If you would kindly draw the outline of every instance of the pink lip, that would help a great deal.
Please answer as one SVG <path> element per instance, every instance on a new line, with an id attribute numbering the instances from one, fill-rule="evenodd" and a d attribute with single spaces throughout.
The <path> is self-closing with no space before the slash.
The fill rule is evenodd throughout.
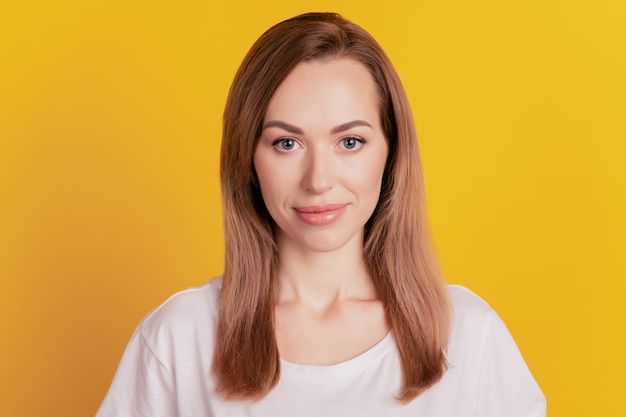
<path id="1" fill-rule="evenodd" d="M 294 207 L 297 216 L 305 223 L 316 226 L 321 226 L 330 224 L 337 220 L 344 212 L 348 204 L 326 204 L 324 205 L 315 205 L 298 207 Z"/>

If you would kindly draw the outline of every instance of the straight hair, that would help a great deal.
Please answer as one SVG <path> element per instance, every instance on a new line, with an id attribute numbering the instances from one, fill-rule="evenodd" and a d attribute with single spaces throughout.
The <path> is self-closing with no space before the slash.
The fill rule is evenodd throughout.
<path id="1" fill-rule="evenodd" d="M 244 59 L 231 86 L 224 111 L 220 171 L 224 215 L 225 261 L 212 372 L 216 380 L 216 392 L 224 398 L 232 400 L 258 400 L 267 395 L 280 379 L 280 359 L 274 328 L 274 280 L 278 264 L 278 253 L 275 236 L 275 224 L 264 205 L 253 164 L 253 157 L 268 104 L 274 93 L 290 72 L 300 63 L 320 60 L 349 59 L 360 63 L 369 70 L 379 95 L 381 123 L 389 148 L 378 205 L 364 228 L 364 257 L 367 268 L 383 304 L 400 356 L 403 380 L 397 400 L 408 403 L 441 379 L 447 367 L 446 354 L 450 328 L 450 310 L 447 292 L 431 242 L 427 219 L 422 172 L 411 109 L 399 78 L 388 57 L 372 36 L 359 26 L 334 13 L 307 13 L 279 23 L 267 30 L 254 44 Z"/>

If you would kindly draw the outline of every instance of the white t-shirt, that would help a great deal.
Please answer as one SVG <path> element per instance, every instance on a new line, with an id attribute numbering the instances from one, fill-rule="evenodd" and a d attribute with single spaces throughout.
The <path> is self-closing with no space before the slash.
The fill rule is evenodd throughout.
<path id="1" fill-rule="evenodd" d="M 546 416 L 545 398 L 528 369 L 516 345 L 501 319 L 485 302 L 465 288 L 453 285 L 448 287 L 453 308 L 453 326 L 447 356 L 449 368 L 440 381 L 406 406 L 394 399 L 401 387 L 401 367 L 394 339 L 391 333 L 365 353 L 340 364 L 328 366 L 307 366 L 281 361 L 281 376 L 278 384 L 261 402 L 225 401 L 214 394 L 214 382 L 211 372 L 221 279 L 217 278 L 202 286 L 177 293 L 143 319 L 130 340 L 108 393 L 96 417 L 320 417 L 348 416 L 369 417 L 414 416 L 453 417 L 529 417 Z"/>

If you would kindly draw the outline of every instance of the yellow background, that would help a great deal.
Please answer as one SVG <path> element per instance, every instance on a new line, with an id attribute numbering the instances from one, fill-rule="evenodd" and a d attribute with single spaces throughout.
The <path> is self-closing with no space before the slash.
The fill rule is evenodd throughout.
<path id="1" fill-rule="evenodd" d="M 368 29 L 389 53 L 403 79 L 415 113 L 424 163 L 429 208 L 436 241 L 449 282 L 465 284 L 486 299 L 504 318 L 549 401 L 550 416 L 625 416 L 626 331 L 626 185 L 626 7 L 621 0 L 586 0 L 386 1 L 365 3 L 361 0 L 300 2 L 286 1 L 81 1 L 2 1 L 0 14 L 0 416 L 93 416 L 107 389 L 129 336 L 141 317 L 175 291 L 200 284 L 221 272 L 223 247 L 217 177 L 221 114 L 232 75 L 252 42 L 272 23 L 308 10 L 336 10 Z"/>

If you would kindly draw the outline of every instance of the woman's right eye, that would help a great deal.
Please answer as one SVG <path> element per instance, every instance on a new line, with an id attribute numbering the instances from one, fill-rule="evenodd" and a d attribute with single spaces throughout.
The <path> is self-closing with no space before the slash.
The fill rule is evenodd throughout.
<path id="1" fill-rule="evenodd" d="M 281 152 L 290 152 L 298 148 L 298 144 L 296 140 L 292 138 L 281 138 L 272 142 L 272 146 L 276 149 Z"/>

